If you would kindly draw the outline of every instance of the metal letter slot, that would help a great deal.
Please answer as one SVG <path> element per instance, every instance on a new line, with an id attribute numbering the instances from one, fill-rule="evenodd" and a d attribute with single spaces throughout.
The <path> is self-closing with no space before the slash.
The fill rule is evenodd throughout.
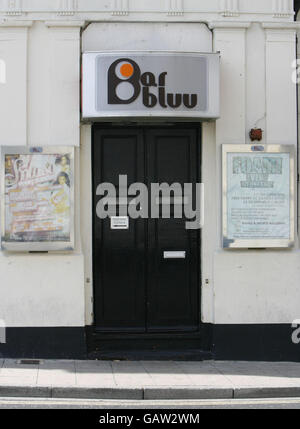
<path id="1" fill-rule="evenodd" d="M 164 259 L 185 259 L 186 257 L 186 251 L 164 251 Z"/>
<path id="2" fill-rule="evenodd" d="M 111 227 L 111 229 L 116 230 L 128 230 L 129 228 L 129 217 L 125 216 L 121 217 L 115 216 L 116 217 L 111 217 L 110 221 Z"/>

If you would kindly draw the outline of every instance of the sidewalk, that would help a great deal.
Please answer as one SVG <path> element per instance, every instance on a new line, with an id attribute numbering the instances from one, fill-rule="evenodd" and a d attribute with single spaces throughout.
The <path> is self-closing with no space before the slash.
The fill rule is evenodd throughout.
<path id="1" fill-rule="evenodd" d="M 123 361 L 61 361 L 41 360 L 40 363 L 22 364 L 16 360 L 0 360 L 0 397 L 37 397 L 103 399 L 152 400 L 167 399 L 206 399 L 300 397 L 300 363 L 232 362 L 182 362 L 150 361 L 131 362 Z"/>

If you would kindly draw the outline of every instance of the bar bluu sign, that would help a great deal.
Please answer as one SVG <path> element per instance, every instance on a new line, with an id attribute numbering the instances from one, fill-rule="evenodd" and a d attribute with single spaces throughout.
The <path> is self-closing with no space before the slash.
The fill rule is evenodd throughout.
<path id="1" fill-rule="evenodd" d="M 159 52 L 122 52 L 113 54 L 105 53 L 83 53 L 83 65 L 82 88 L 83 100 L 82 113 L 84 118 L 119 117 L 138 117 L 176 117 L 212 119 L 219 117 L 219 54 L 181 53 Z"/>

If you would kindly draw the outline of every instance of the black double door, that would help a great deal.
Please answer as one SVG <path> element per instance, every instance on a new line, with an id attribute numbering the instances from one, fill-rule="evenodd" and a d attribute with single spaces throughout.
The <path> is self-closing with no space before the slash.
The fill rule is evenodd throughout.
<path id="1" fill-rule="evenodd" d="M 127 175 L 128 186 L 134 183 L 145 183 L 149 190 L 152 183 L 182 184 L 199 182 L 200 174 L 200 153 L 199 132 L 198 128 L 170 127 L 161 128 L 147 127 L 103 127 L 103 125 L 94 125 L 93 134 L 93 188 L 94 208 L 93 239 L 94 305 L 96 329 L 101 332 L 122 333 L 174 333 L 195 332 L 199 330 L 200 260 L 200 231 L 186 229 L 186 217 L 174 218 L 174 204 L 187 204 L 186 198 L 178 201 L 174 198 L 156 198 L 154 203 L 160 205 L 160 217 L 153 219 L 129 219 L 129 229 L 112 229 L 111 219 L 100 219 L 96 212 L 97 205 L 102 196 L 96 195 L 98 185 L 105 182 L 113 184 L 117 191 L 117 198 L 108 198 L 109 204 L 116 205 L 118 211 L 124 202 L 119 198 L 119 175 Z M 171 203 L 170 218 L 161 217 L 162 205 Z M 151 206 L 149 193 L 149 212 Z"/>

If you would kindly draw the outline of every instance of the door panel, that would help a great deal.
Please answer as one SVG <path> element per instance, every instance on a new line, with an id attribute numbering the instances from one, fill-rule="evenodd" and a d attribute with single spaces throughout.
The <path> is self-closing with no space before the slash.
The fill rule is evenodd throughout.
<path id="1" fill-rule="evenodd" d="M 148 311 L 148 331 L 198 331 L 198 291 L 199 287 L 198 280 L 199 263 L 198 256 L 200 247 L 199 240 L 199 231 L 187 230 L 185 225 L 186 219 L 175 219 L 171 210 L 171 219 L 149 219 L 149 239 L 148 250 L 149 254 L 148 269 L 148 289 L 147 293 Z M 148 158 L 150 162 L 148 173 L 149 183 L 180 183 L 183 188 L 184 183 L 193 183 L 197 181 L 200 162 L 198 153 L 197 130 L 159 130 L 148 131 L 147 138 Z M 185 252 L 185 258 L 164 259 L 164 251 Z"/>
<path id="2" fill-rule="evenodd" d="M 199 267 L 200 236 L 199 231 L 186 230 L 185 226 L 186 218 L 176 219 L 171 208 L 171 219 L 130 219 L 130 230 L 111 230 L 109 219 L 99 220 L 96 215 L 96 205 L 101 197 L 96 195 L 96 189 L 99 184 L 105 182 L 113 183 L 118 189 L 119 175 L 128 175 L 128 186 L 134 182 L 147 183 L 149 191 L 152 183 L 195 183 L 199 181 L 200 161 L 197 128 L 124 128 L 120 129 L 104 128 L 100 125 L 95 125 L 93 147 L 94 223 L 94 255 L 95 323 L 98 330 L 105 332 L 135 332 L 139 333 L 170 332 L 193 332 L 199 329 Z M 164 252 L 184 252 L 185 257 L 177 259 L 164 258 Z M 171 196 L 165 200 L 158 198 L 156 202 L 161 206 L 170 200 L 179 203 Z"/>
<path id="3" fill-rule="evenodd" d="M 93 173 L 94 181 L 94 259 L 95 303 L 95 325 L 104 331 L 131 332 L 145 332 L 145 238 L 144 223 L 142 219 L 130 220 L 129 230 L 112 230 L 110 224 L 110 219 L 100 220 L 96 215 L 96 205 L 101 197 L 95 195 L 95 191 L 98 185 L 105 182 L 113 183 L 118 191 L 117 198 L 119 193 L 119 175 L 126 174 L 128 178 L 128 184 L 144 181 L 144 145 L 141 131 L 132 129 L 125 133 L 121 130 L 102 130 L 96 128 L 94 136 L 94 169 Z"/>

